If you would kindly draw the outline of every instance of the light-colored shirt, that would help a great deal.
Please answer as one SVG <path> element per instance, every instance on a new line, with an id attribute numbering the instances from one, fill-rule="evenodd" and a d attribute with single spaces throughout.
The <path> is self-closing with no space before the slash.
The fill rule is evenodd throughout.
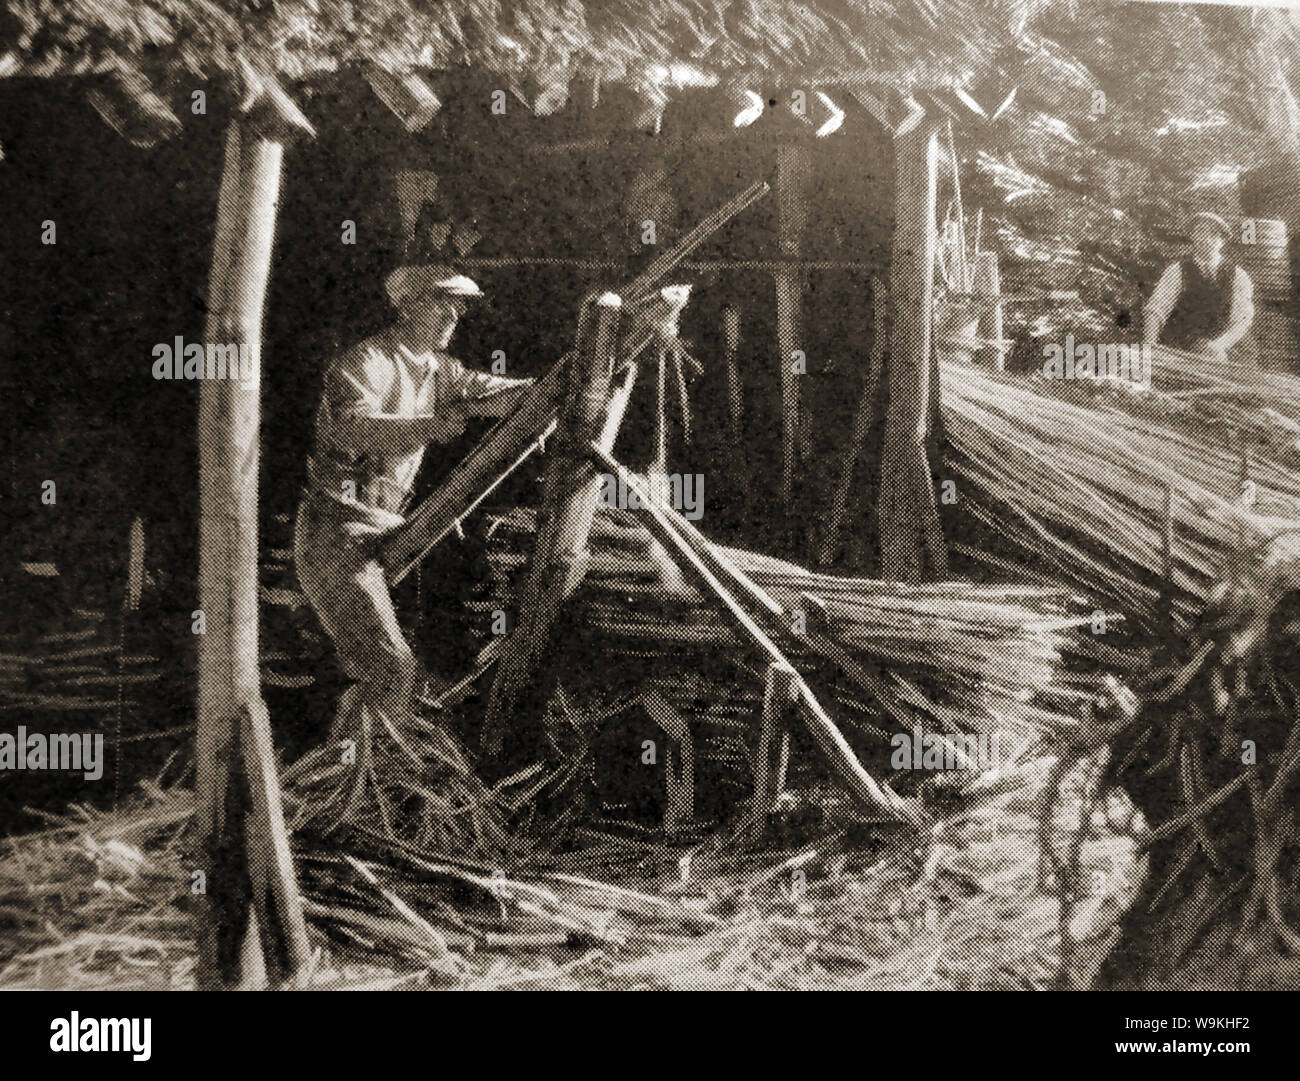
<path id="1" fill-rule="evenodd" d="M 317 494 L 352 509 L 351 520 L 365 531 L 382 531 L 401 524 L 426 448 L 388 442 L 379 427 L 367 438 L 364 425 L 356 427 L 350 445 L 343 445 L 336 433 L 336 422 L 371 417 L 410 419 L 446 414 L 449 440 L 463 431 L 462 411 L 452 408 L 459 402 L 492 397 L 516 388 L 520 382 L 466 369 L 461 362 L 442 350 L 415 353 L 401 341 L 400 332 L 396 327 L 361 342 L 339 354 L 328 367 L 316 419 L 316 444 L 308 465 L 309 485 Z"/>
<path id="2" fill-rule="evenodd" d="M 1154 344 L 1177 303 L 1182 287 L 1181 262 L 1174 262 L 1165 269 L 1147 303 L 1145 315 L 1146 342 Z M 1253 297 L 1253 285 L 1247 272 L 1240 265 L 1235 269 L 1229 326 L 1219 338 L 1225 350 L 1236 344 L 1250 328 L 1254 318 Z"/>

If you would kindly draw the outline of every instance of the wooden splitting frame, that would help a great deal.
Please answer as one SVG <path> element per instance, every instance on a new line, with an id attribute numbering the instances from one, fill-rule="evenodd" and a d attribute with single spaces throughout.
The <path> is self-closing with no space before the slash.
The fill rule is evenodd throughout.
<path id="1" fill-rule="evenodd" d="M 705 595 L 717 602 L 736 628 L 740 640 L 764 656 L 770 664 L 794 668 L 784 653 L 734 596 L 724 580 L 739 588 L 771 616 L 770 625 L 784 633 L 794 635 L 781 618 L 782 606 L 728 561 L 675 510 L 656 503 L 641 481 L 601 447 L 593 442 L 588 448 L 594 464 L 608 472 L 625 476 L 629 490 L 635 494 L 644 523 L 675 560 L 701 584 Z M 855 799 L 898 820 L 919 825 L 920 815 L 916 806 L 873 778 L 860 762 L 845 738 L 805 681 L 796 671 L 797 717 L 813 738 L 834 772 Z M 850 658 L 840 645 L 812 634 L 799 637 L 855 675 L 880 680 L 865 665 Z M 688 539 L 696 536 L 698 548 Z"/>
<path id="2" fill-rule="evenodd" d="M 555 431 L 559 411 L 568 385 L 565 371 L 576 355 L 572 352 L 558 362 L 529 392 L 517 410 L 495 426 L 436 492 L 410 514 L 405 524 L 386 537 L 381 546 L 381 560 L 391 581 L 395 583 L 411 572 L 491 491 Z M 660 282 L 716 231 L 768 192 L 769 184 L 760 180 L 742 191 L 706 217 L 676 243 L 655 258 L 643 272 L 617 292 L 627 308 L 645 299 Z"/>
<path id="3" fill-rule="evenodd" d="M 541 515 L 527 579 L 518 597 L 519 621 L 511 637 L 511 647 L 498 665 L 482 734 L 483 747 L 490 753 L 500 753 L 506 718 L 515 714 L 526 687 L 534 680 L 562 607 L 585 575 L 589 558 L 587 544 L 602 480 L 587 460 L 584 447 L 594 438 L 612 448 L 621 419 L 621 413 L 601 430 L 612 380 L 622 299 L 608 292 L 598 298 L 592 297 L 583 305 L 574 363 L 570 367 L 571 383 L 555 449 L 546 476 Z M 544 702 L 545 693 L 534 696 Z"/>

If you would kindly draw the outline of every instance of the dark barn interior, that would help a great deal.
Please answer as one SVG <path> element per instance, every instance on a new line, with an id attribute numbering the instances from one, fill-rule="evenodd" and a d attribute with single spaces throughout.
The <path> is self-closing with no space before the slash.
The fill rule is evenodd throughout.
<path id="1" fill-rule="evenodd" d="M 339 963 L 320 984 L 356 986 L 354 964 L 415 965 L 421 986 L 492 985 L 495 951 L 514 952 L 508 980 L 622 986 L 1295 986 L 1300 920 L 1300 621 L 1300 393 L 1294 264 L 1300 259 L 1300 19 L 1194 9 L 938 3 L 773 5 L 715 2 L 716 26 L 582 4 L 582 25 L 534 25 L 531 5 L 445 50 L 444 5 L 414 5 L 384 48 L 327 4 L 333 55 L 280 26 L 281 7 L 213 2 L 248 17 L 206 64 L 139 47 L 61 44 L 0 9 L 0 399 L 8 409 L 0 459 L 0 708 L 10 729 L 101 733 L 103 781 L 59 771 L 0 775 L 0 829 L 16 858 L 0 871 L 0 979 L 41 986 L 138 963 L 142 953 L 94 939 L 101 902 L 128 938 L 157 913 L 184 929 L 155 948 L 175 987 L 303 982 L 308 937 Z M 480 285 L 448 348 L 470 368 L 537 380 L 514 412 L 426 452 L 405 524 L 374 544 L 404 630 L 429 673 L 410 726 L 367 720 L 359 760 L 339 762 L 330 720 L 349 680 L 295 566 L 294 527 L 327 364 L 397 318 L 384 281 L 394 268 L 446 263 Z M 1054 381 L 1043 359 L 1062 342 L 1138 350 L 1157 277 L 1187 251 L 1197 211 L 1225 221 L 1224 256 L 1254 289 L 1250 333 L 1220 354 L 1157 345 L 1145 386 L 1091 371 Z M 155 376 L 155 347 L 219 336 L 260 348 L 257 390 Z M 657 475 L 703 477 L 703 521 L 665 504 L 602 507 L 591 484 L 627 465 L 633 495 Z M 692 287 L 680 324 L 641 338 L 643 311 L 669 284 Z M 90 935 L 71 977 L 41 949 Z M 221 885 L 196 901 L 185 883 L 196 860 Z M 666 270 L 661 262 L 730 205 L 724 221 Z"/>

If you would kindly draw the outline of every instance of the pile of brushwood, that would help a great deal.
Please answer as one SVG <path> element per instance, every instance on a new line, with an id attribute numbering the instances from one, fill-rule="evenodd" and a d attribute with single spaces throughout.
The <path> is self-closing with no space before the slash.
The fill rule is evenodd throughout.
<path id="1" fill-rule="evenodd" d="M 953 364 L 943 366 L 944 421 L 949 441 L 943 469 L 958 478 L 962 510 L 999 535 L 1004 547 L 995 558 L 971 545 L 963 553 L 983 562 L 1069 584 L 1125 616 L 1121 627 L 1101 622 L 1097 654 L 1127 679 L 1135 696 L 1124 707 L 1091 717 L 1074 733 L 1057 769 L 1065 776 L 1086 756 L 1107 748 L 1109 765 L 1094 780 L 1091 799 L 1102 802 L 1115 784 L 1123 787 L 1153 826 L 1140 843 L 1152 858 L 1147 884 L 1126 920 L 1125 935 L 1098 977 L 1106 984 L 1294 985 L 1300 978 L 1296 772 L 1300 765 L 1296 660 L 1300 587 L 1299 380 L 1278 373 L 1243 371 L 1171 351 L 1157 350 L 1151 389 L 1105 379 L 1073 384 L 998 375 Z M 1044 854 L 1070 897 L 1086 894 L 1087 885 L 1045 833 Z"/>

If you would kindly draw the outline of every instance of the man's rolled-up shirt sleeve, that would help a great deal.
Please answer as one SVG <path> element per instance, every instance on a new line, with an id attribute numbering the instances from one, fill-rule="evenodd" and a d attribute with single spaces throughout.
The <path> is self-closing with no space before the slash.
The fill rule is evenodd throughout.
<path id="1" fill-rule="evenodd" d="M 1247 272 L 1241 266 L 1235 269 L 1234 287 L 1229 326 L 1222 336 L 1222 343 L 1225 349 L 1230 348 L 1239 342 L 1249 330 L 1254 320 L 1253 284 Z"/>
<path id="2" fill-rule="evenodd" d="M 1145 306 L 1144 316 L 1147 344 L 1154 344 L 1158 339 L 1177 302 L 1182 286 L 1181 265 L 1176 262 L 1166 267 Z"/>

